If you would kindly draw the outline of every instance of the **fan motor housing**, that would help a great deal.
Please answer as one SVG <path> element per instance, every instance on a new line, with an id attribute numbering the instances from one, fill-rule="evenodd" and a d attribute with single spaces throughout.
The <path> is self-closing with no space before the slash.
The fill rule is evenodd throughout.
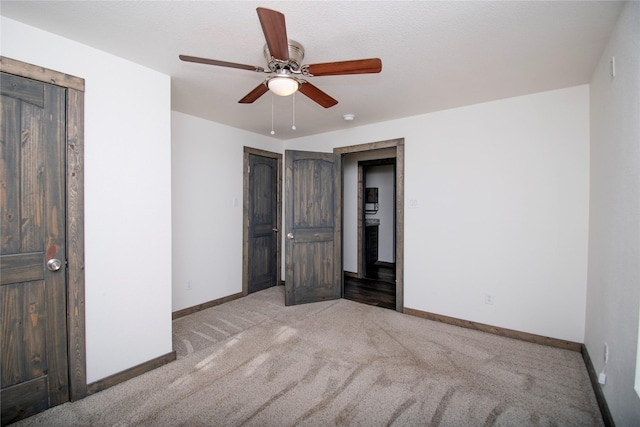
<path id="1" fill-rule="evenodd" d="M 268 65 L 269 69 L 274 72 L 280 69 L 287 69 L 295 71 L 299 69 L 304 57 L 304 47 L 299 43 L 293 40 L 289 39 L 288 42 L 289 60 L 287 61 L 280 60 L 273 58 L 266 43 L 264 46 L 263 53 Z"/>

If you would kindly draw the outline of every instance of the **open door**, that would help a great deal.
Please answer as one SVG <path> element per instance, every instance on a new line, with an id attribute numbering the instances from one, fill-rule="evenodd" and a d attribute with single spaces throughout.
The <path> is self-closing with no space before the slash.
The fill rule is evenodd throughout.
<path id="1" fill-rule="evenodd" d="M 0 227 L 2 234 L 0 245 L 0 266 L 2 273 L 0 280 L 1 381 L 0 400 L 3 426 L 69 400 L 69 380 L 67 346 L 67 275 L 65 170 L 66 164 L 65 149 L 66 89 L 30 79 L 2 73 L 0 97 L 2 147 L 0 151 Z"/>
<path id="2" fill-rule="evenodd" d="M 341 167 L 341 156 L 331 153 L 306 152 L 286 150 L 285 155 L 285 232 L 286 236 L 285 255 L 285 306 L 342 298 L 341 215 L 340 185 Z"/>

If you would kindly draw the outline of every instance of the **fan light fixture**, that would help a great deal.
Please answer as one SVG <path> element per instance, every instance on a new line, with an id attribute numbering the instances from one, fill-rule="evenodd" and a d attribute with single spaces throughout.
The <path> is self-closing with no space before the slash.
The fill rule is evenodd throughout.
<path id="1" fill-rule="evenodd" d="M 261 81 L 259 85 L 238 101 L 242 104 L 250 104 L 257 100 L 267 92 L 271 91 L 272 95 L 289 96 L 298 91 L 322 107 L 327 108 L 334 106 L 339 102 L 309 82 L 305 78 L 309 77 L 380 73 L 382 69 L 382 62 L 380 58 L 357 59 L 351 60 L 302 65 L 305 49 L 301 44 L 288 38 L 284 13 L 261 7 L 256 9 L 266 42 L 263 52 L 268 68 L 263 67 L 217 60 L 186 55 L 178 55 L 182 61 L 246 70 L 260 73 L 275 74 Z"/>
<path id="2" fill-rule="evenodd" d="M 287 70 L 280 70 L 275 77 L 268 79 L 267 85 L 270 90 L 277 95 L 282 96 L 287 96 L 291 95 L 296 92 L 299 88 L 299 83 L 296 79 L 291 76 Z"/>

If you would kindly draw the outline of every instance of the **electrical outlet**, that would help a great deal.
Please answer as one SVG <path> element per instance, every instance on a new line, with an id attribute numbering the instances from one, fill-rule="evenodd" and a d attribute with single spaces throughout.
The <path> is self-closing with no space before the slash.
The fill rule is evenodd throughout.
<path id="1" fill-rule="evenodd" d="M 605 343 L 604 346 L 604 363 L 607 364 L 609 359 L 609 348 L 607 343 Z"/>
<path id="2" fill-rule="evenodd" d="M 490 293 L 485 293 L 484 298 L 484 300 L 485 304 L 489 305 L 493 305 L 494 303 L 494 298 L 492 294 Z"/>

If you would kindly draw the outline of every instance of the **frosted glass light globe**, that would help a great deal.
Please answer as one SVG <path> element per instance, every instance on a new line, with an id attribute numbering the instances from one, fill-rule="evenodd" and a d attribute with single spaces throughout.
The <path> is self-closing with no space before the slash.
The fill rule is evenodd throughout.
<path id="1" fill-rule="evenodd" d="M 296 92 L 299 87 L 299 83 L 295 79 L 288 77 L 273 77 L 268 82 L 268 87 L 271 91 L 277 95 L 282 96 L 288 96 Z"/>

